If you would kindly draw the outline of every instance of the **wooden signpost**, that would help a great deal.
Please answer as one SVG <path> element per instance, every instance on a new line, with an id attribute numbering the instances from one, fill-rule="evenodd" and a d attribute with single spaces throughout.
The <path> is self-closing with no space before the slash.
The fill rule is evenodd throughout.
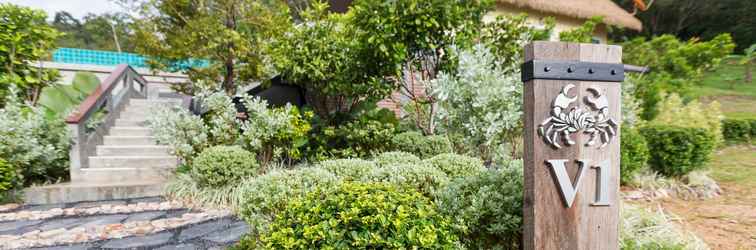
<path id="1" fill-rule="evenodd" d="M 587 249 L 606 250 L 619 249 L 619 205 L 618 195 L 619 185 L 621 102 L 620 84 L 624 77 L 620 46 L 555 42 L 535 42 L 525 47 L 525 61 L 523 65 L 524 99 L 525 114 L 524 119 L 524 168 L 525 180 L 523 249 Z"/>

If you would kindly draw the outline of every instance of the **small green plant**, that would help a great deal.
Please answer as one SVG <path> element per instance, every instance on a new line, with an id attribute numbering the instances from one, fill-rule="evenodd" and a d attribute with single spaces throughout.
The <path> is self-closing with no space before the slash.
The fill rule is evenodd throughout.
<path id="1" fill-rule="evenodd" d="M 505 168 L 486 170 L 472 176 L 456 179 L 440 192 L 437 197 L 437 205 L 443 214 L 453 219 L 455 228 L 464 244 L 470 249 L 518 249 L 521 236 L 522 224 L 523 182 L 522 166 L 521 162 Z"/>
<path id="2" fill-rule="evenodd" d="M 429 158 L 439 154 L 452 152 L 452 146 L 450 141 L 444 136 L 438 135 L 424 136 L 421 132 L 411 131 L 398 134 L 392 138 L 392 142 L 394 145 L 395 150 L 411 153 L 423 159 Z"/>
<path id="3" fill-rule="evenodd" d="M 735 142 L 739 142 L 748 141 L 752 129 L 751 124 L 748 120 L 742 119 L 723 119 L 722 122 L 722 133 L 725 140 Z"/>
<path id="4" fill-rule="evenodd" d="M 446 173 L 449 178 L 456 178 L 476 175 L 480 172 L 485 170 L 482 160 L 472 157 L 450 153 L 438 155 L 424 161 Z"/>
<path id="5" fill-rule="evenodd" d="M 382 153 L 374 158 L 373 160 L 377 166 L 382 167 L 399 164 L 419 164 L 423 161 L 419 157 L 407 152 L 401 152 L 393 151 L 391 152 L 386 152 Z"/>
<path id="6" fill-rule="evenodd" d="M 271 230 L 261 236 L 262 245 L 269 249 L 445 249 L 457 248 L 457 238 L 452 230 L 450 217 L 440 215 L 431 201 L 416 191 L 403 189 L 384 184 L 344 183 L 333 189 L 318 189 L 302 198 L 291 201 L 271 225 Z"/>
<path id="7" fill-rule="evenodd" d="M 370 161 L 359 159 L 335 159 L 333 160 L 327 160 L 322 162 L 317 165 L 319 167 L 327 170 L 335 175 L 340 178 L 347 181 L 359 180 L 369 172 L 378 166 L 376 164 Z"/>
<path id="8" fill-rule="evenodd" d="M 239 216 L 251 225 L 256 230 L 252 233 L 259 233 L 267 231 L 269 224 L 281 210 L 282 212 L 289 201 L 303 196 L 307 193 L 319 187 L 334 187 L 339 180 L 336 176 L 324 169 L 318 168 L 307 167 L 293 170 L 274 170 L 244 182 L 238 190 L 237 204 L 239 204 Z"/>
<path id="9" fill-rule="evenodd" d="M 190 172 L 192 176 L 200 185 L 216 187 L 224 186 L 228 184 L 236 183 L 245 178 L 257 174 L 259 167 L 254 154 L 245 150 L 238 146 L 216 146 L 207 149 L 200 153 L 193 163 L 192 168 Z"/>
<path id="10" fill-rule="evenodd" d="M 603 23 L 603 17 L 599 16 L 594 16 L 588 20 L 579 27 L 568 31 L 563 31 L 559 33 L 559 40 L 564 42 L 587 43 L 591 43 L 593 39 L 594 30 L 598 27 L 597 26 Z"/>
<path id="11" fill-rule="evenodd" d="M 6 200 L 8 195 L 6 195 L 7 192 L 13 190 L 16 186 L 16 170 L 2 158 L 0 158 L 0 203 Z"/>
<path id="12" fill-rule="evenodd" d="M 620 178 L 622 184 L 625 185 L 631 183 L 635 175 L 646 166 L 649 158 L 649 151 L 647 142 L 645 137 L 636 129 L 624 126 L 621 129 L 621 144 L 620 149 L 621 153 Z"/>
<path id="13" fill-rule="evenodd" d="M 756 119 L 749 119 L 750 131 L 750 136 L 752 139 L 756 139 Z"/>
<path id="14" fill-rule="evenodd" d="M 661 125 L 651 125 L 641 129 L 641 132 L 648 141 L 650 156 L 649 164 L 653 169 L 662 174 L 669 177 L 680 177 L 694 170 L 702 169 L 709 160 L 715 146 L 714 136 L 708 131 L 702 128 L 688 128 L 675 126 Z"/>
<path id="15" fill-rule="evenodd" d="M 375 169 L 360 180 L 363 182 L 383 182 L 403 186 L 410 186 L 420 191 L 426 195 L 431 196 L 441 187 L 447 184 L 449 180 L 448 176 L 443 172 L 427 164 L 421 164 L 396 164 Z"/>

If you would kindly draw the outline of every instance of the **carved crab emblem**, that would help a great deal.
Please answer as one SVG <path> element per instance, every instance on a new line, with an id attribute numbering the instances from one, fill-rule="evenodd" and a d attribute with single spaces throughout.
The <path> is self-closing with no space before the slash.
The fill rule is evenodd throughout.
<path id="1" fill-rule="evenodd" d="M 575 87 L 572 83 L 564 86 L 560 93 L 554 100 L 552 104 L 551 116 L 544 120 L 538 127 L 538 133 L 547 143 L 556 148 L 561 148 L 559 141 L 560 135 L 566 145 L 574 145 L 575 141 L 571 138 L 571 134 L 582 130 L 583 133 L 590 134 L 590 138 L 584 145 L 589 146 L 594 145 L 600 136 L 602 144 L 597 148 L 602 148 L 609 144 L 611 140 L 616 134 L 618 124 L 609 116 L 609 110 L 607 97 L 602 94 L 598 88 L 591 87 L 587 89 L 594 97 L 586 96 L 585 101 L 592 110 L 584 110 L 579 107 L 574 107 L 567 111 L 568 107 L 573 103 L 577 101 L 577 96 L 572 97 L 568 96 L 569 90 Z"/>

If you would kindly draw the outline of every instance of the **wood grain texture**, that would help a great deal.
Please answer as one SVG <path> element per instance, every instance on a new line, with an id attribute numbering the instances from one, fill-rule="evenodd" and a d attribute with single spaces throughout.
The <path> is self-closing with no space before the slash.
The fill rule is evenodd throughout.
<path id="1" fill-rule="evenodd" d="M 524 159 L 525 191 L 523 217 L 524 221 L 523 244 L 524 249 L 618 249 L 619 221 L 619 203 L 618 199 L 619 181 L 619 129 L 609 145 L 601 149 L 584 145 L 591 137 L 581 131 L 571 134 L 576 143 L 571 146 L 564 146 L 560 149 L 556 149 L 547 144 L 537 133 L 538 125 L 551 115 L 552 102 L 566 84 L 574 84 L 576 87 L 569 91 L 569 96 L 577 95 L 578 101 L 572 104 L 570 108 L 580 104 L 583 110 L 589 109 L 582 100 L 590 93 L 585 89 L 592 87 L 600 90 L 609 100 L 609 114 L 617 123 L 621 121 L 620 106 L 621 100 L 620 83 L 554 80 L 541 80 L 537 79 L 524 83 L 524 128 Z M 576 60 L 592 62 L 621 63 L 621 47 L 596 44 L 583 44 L 552 42 L 535 42 L 525 47 L 525 60 L 540 59 L 563 60 Z M 568 208 L 564 205 L 556 183 L 545 161 L 556 159 L 568 159 L 567 170 L 573 181 L 578 170 L 577 159 L 583 159 L 589 161 L 572 207 Z M 609 200 L 612 206 L 590 206 L 596 196 L 597 171 L 591 167 L 604 160 L 610 160 L 611 175 L 609 189 Z"/>

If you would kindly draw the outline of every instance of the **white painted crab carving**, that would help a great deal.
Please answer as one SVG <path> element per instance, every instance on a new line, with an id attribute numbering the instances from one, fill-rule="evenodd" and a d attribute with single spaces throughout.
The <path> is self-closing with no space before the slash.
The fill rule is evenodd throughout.
<path id="1" fill-rule="evenodd" d="M 598 148 L 602 148 L 610 143 L 612 138 L 616 135 L 617 123 L 610 117 L 607 97 L 602 95 L 599 89 L 591 86 L 587 89 L 594 97 L 586 96 L 584 101 L 593 110 L 583 110 L 579 107 L 573 107 L 567 112 L 568 107 L 573 103 L 577 101 L 577 96 L 572 97 L 568 96 L 569 90 L 575 87 L 572 83 L 564 86 L 560 93 L 554 100 L 552 104 L 551 116 L 544 120 L 538 127 L 538 134 L 543 137 L 547 143 L 556 148 L 561 148 L 559 141 L 560 135 L 566 145 L 574 145 L 575 142 L 570 135 L 581 130 L 586 134 L 590 134 L 590 138 L 585 144 L 587 147 L 596 144 L 596 139 L 601 138 L 602 143 Z"/>

